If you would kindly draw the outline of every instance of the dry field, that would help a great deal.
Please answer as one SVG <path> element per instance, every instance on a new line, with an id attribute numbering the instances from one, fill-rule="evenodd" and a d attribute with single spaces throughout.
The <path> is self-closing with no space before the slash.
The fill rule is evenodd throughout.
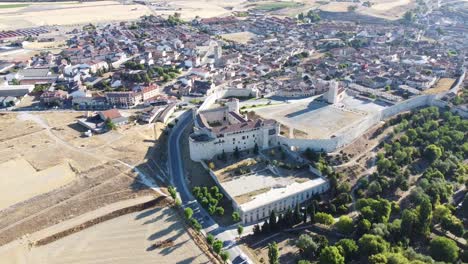
<path id="1" fill-rule="evenodd" d="M 387 19 L 392 20 L 400 18 L 405 12 L 413 6 L 415 1 L 411 0 L 380 0 L 370 1 L 374 4 L 370 7 L 363 6 L 358 3 L 354 3 L 351 1 L 343 2 L 316 0 L 308 1 L 310 0 L 301 0 L 299 1 L 294 1 L 297 5 L 291 7 L 287 7 L 272 11 L 271 13 L 275 15 L 286 16 L 295 16 L 299 13 L 317 9 L 330 12 L 348 12 L 348 7 L 353 6 L 358 6 L 356 13 L 366 15 L 384 18 Z M 250 7 L 250 8 L 263 5 L 270 3 L 279 3 L 276 1 L 260 1 Z M 300 3 L 303 5 L 298 5 Z"/>
<path id="2" fill-rule="evenodd" d="M 135 4 L 124 5 L 117 1 L 81 2 L 47 2 L 35 3 L 31 2 L 19 3 L 0 3 L 0 30 L 50 25 L 77 25 L 89 23 L 103 23 L 113 21 L 137 20 L 140 16 L 153 14 L 167 16 L 176 12 L 180 13 L 183 19 L 192 19 L 198 16 L 202 18 L 230 15 L 232 11 L 242 11 L 264 7 L 268 11 L 271 6 L 271 14 L 282 16 L 294 16 L 302 12 L 306 12 L 311 9 L 319 9 L 332 12 L 347 12 L 349 6 L 358 4 L 350 2 L 335 2 L 319 0 L 303 0 L 292 2 L 282 1 L 280 6 L 278 1 L 260 1 L 253 4 L 244 0 L 223 1 L 209 0 L 174 0 L 166 2 L 152 1 L 150 6 Z M 373 7 L 358 6 L 356 13 L 396 20 L 401 17 L 405 11 L 414 6 L 413 0 L 375 0 Z M 1 8 L 1 5 L 8 6 L 8 8 Z"/>
<path id="3" fill-rule="evenodd" d="M 0 30 L 6 29 L 30 27 L 49 25 L 67 25 L 91 23 L 98 23 L 111 21 L 134 20 L 141 16 L 150 14 L 150 10 L 146 7 L 142 5 L 124 5 L 116 1 L 101 1 L 97 2 L 58 2 L 28 3 L 27 6 L 15 8 L 0 8 Z"/>
<path id="4" fill-rule="evenodd" d="M 238 32 L 236 33 L 224 34 L 220 36 L 225 39 L 243 44 L 245 44 L 249 42 L 250 40 L 255 39 L 256 35 L 256 34 L 249 32 Z"/>
<path id="5" fill-rule="evenodd" d="M 70 166 L 66 163 L 60 164 L 41 171 L 36 171 L 25 159 L 16 159 L 0 164 L 0 191 L 2 194 L 2 198 L 0 201 L 0 210 L 7 208 L 19 202 L 27 200 L 37 195 L 43 194 L 63 186 L 71 182 L 75 179 L 75 174 Z M 31 186 L 34 188 L 28 188 L 24 186 Z"/>
<path id="6" fill-rule="evenodd" d="M 181 263 L 210 263 L 207 258 L 187 233 L 181 219 L 172 208 L 165 207 L 161 208 L 154 208 L 118 217 L 96 225 L 43 246 L 30 248 L 24 240 L 11 243 L 0 248 L 0 263 L 11 264 L 45 263 L 49 264 L 86 263 Z M 164 247 L 154 248 L 154 244 L 161 241 L 172 241 Z"/>
<path id="7" fill-rule="evenodd" d="M 0 180 L 2 184 L 8 182 L 10 190 L 3 185 L 2 194 L 11 194 L 8 199 L 2 200 L 0 215 L 0 245 L 27 234 L 114 202 L 153 193 L 137 179 L 136 173 L 132 171 L 131 167 L 144 168 L 153 175 L 161 175 L 154 168 L 154 164 L 148 167 L 147 158 L 158 151 L 153 127 L 133 125 L 101 135 L 85 138 L 81 136 L 80 127 L 76 125 L 74 120 L 82 114 L 76 112 L 66 113 L 40 113 L 30 114 L 25 112 L 17 114 L 0 114 L 0 167 L 8 169 L 0 171 Z"/>
<path id="8" fill-rule="evenodd" d="M 157 1 L 151 0 L 153 4 L 153 9 L 155 14 L 166 16 L 172 14 L 176 12 L 180 13 L 183 19 L 192 19 L 198 16 L 199 17 L 204 18 L 220 16 L 226 16 L 231 14 L 231 11 L 238 11 L 245 10 L 242 5 L 247 1 L 243 0 L 175 0 L 164 2 Z"/>

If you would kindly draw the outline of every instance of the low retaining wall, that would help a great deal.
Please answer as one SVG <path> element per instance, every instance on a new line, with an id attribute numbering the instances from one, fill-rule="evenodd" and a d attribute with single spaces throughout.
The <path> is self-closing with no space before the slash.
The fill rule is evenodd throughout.
<path id="1" fill-rule="evenodd" d="M 96 218 L 85 222 L 79 225 L 41 239 L 34 242 L 34 246 L 40 246 L 45 245 L 60 239 L 64 237 L 80 231 L 95 225 L 114 218 L 127 214 L 140 211 L 160 205 L 166 205 L 170 203 L 169 198 L 161 196 L 153 200 L 143 203 L 120 209 Z"/>

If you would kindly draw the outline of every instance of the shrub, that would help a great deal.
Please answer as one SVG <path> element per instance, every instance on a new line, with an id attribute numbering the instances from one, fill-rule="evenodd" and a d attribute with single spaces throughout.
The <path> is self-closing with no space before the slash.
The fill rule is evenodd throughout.
<path id="1" fill-rule="evenodd" d="M 329 214 L 321 212 L 315 214 L 315 218 L 314 219 L 316 223 L 324 224 L 325 225 L 329 226 L 333 224 L 334 222 L 334 218 Z"/>
<path id="2" fill-rule="evenodd" d="M 457 261 L 458 259 L 459 249 L 456 243 L 453 241 L 447 238 L 443 237 L 435 237 L 430 243 L 430 251 L 431 255 L 435 260 L 453 263 Z"/>

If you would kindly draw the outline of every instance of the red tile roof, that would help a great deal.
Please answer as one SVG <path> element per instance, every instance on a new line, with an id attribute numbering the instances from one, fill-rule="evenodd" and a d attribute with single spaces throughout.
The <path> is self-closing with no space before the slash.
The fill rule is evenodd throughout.
<path id="1" fill-rule="evenodd" d="M 120 112 L 116 109 L 111 109 L 109 110 L 108 110 L 100 112 L 101 116 L 105 117 L 105 119 L 112 119 L 110 120 L 117 118 L 121 117 L 121 116 Z"/>

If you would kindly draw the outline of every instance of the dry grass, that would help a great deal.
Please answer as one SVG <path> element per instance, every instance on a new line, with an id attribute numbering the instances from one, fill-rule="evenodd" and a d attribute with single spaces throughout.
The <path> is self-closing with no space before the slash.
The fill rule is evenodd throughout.
<path id="1" fill-rule="evenodd" d="M 450 89 L 456 80 L 452 78 L 441 78 L 435 85 L 434 87 L 424 91 L 423 93 L 426 94 L 436 94 L 450 90 Z"/>
<path id="2" fill-rule="evenodd" d="M 262 188 L 260 189 L 259 189 L 249 193 L 234 197 L 235 201 L 236 199 L 237 204 L 243 204 L 252 200 L 252 198 L 259 195 L 263 193 L 265 193 L 271 190 L 271 188 Z"/>
<path id="3" fill-rule="evenodd" d="M 13 243 L 0 248 L 0 262 L 5 264 L 22 263 L 58 263 L 62 264 L 71 263 L 88 263 L 98 260 L 104 263 L 114 263 L 118 264 L 129 263 L 209 263 L 209 259 L 203 253 L 187 233 L 180 216 L 170 207 L 148 209 L 141 212 L 133 213 L 109 220 L 41 247 L 28 248 L 27 244 Z M 154 244 L 160 241 L 172 241 L 172 246 L 161 248 L 155 248 Z"/>
<path id="4" fill-rule="evenodd" d="M 24 235 L 76 216 L 110 203 L 129 198 L 152 193 L 136 180 L 137 175 L 131 171 L 130 166 L 141 166 L 147 164 L 148 150 L 156 144 L 154 131 L 151 125 L 145 126 L 137 126 L 131 125 L 119 130 L 87 138 L 81 136 L 81 129 L 74 121 L 83 114 L 75 112 L 67 113 L 57 113 L 17 114 L 12 113 L 0 115 L 0 164 L 6 162 L 26 162 L 30 164 L 34 171 L 47 171 L 61 169 L 60 173 L 55 172 L 50 179 L 56 179 L 56 181 L 40 181 L 38 177 L 48 178 L 52 176 L 35 175 L 36 184 L 28 178 L 34 174 L 26 173 L 13 178 L 17 184 L 28 180 L 29 184 L 22 184 L 20 191 L 26 193 L 14 201 L 14 205 L 0 212 L 0 245 Z M 64 177 L 70 173 L 63 174 L 65 168 L 77 177 Z"/>
<path id="5" fill-rule="evenodd" d="M 146 6 L 140 5 L 124 5 L 116 1 L 99 1 L 97 2 L 86 2 L 80 3 L 76 2 L 36 3 L 27 7 L 11 9 L 1 9 L 3 13 L 0 17 L 0 29 L 8 29 L 28 27 L 48 25 L 69 25 L 89 23 L 96 23 L 121 20 L 131 20 L 139 18 L 140 16 L 150 14 L 149 10 Z"/>
<path id="6" fill-rule="evenodd" d="M 245 31 L 247 32 L 238 32 L 234 33 L 226 34 L 221 35 L 221 37 L 227 40 L 232 41 L 239 43 L 244 44 L 248 43 L 250 40 L 255 39 L 256 35 L 256 34 L 249 32 Z"/>

